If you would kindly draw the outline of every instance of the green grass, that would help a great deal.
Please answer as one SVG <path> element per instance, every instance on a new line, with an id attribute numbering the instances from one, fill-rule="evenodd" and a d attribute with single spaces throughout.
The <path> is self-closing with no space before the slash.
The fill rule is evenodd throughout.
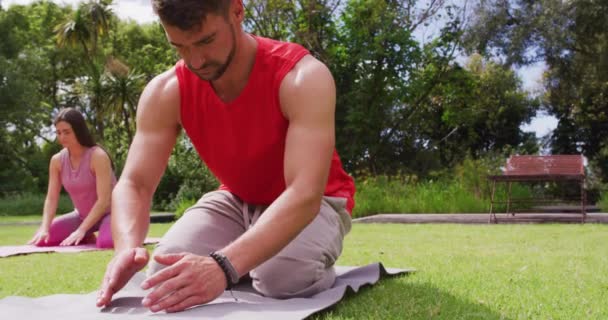
<path id="1" fill-rule="evenodd" d="M 112 256 L 113 251 L 96 251 L 90 252 L 62 254 L 44 253 L 4 258 L 0 258 L 0 298 L 11 295 L 36 297 L 45 295 L 61 293 L 86 293 L 96 290 L 102 278 L 107 263 Z M 34 233 L 38 226 L 0 226 L 0 245 L 14 245 L 26 243 Z M 171 224 L 152 224 L 149 233 L 150 237 L 161 237 Z M 4 216 L 0 222 L 5 222 Z"/>
<path id="2" fill-rule="evenodd" d="M 343 255 L 337 263 L 344 265 L 361 265 L 381 261 L 388 267 L 412 267 L 418 270 L 415 274 L 382 281 L 374 287 L 362 290 L 359 294 L 348 297 L 336 307 L 314 319 L 586 319 L 608 319 L 608 257 L 606 253 L 605 242 L 608 226 L 591 224 L 581 225 L 415 225 L 369 225 L 355 224 L 351 233 L 347 236 Z M 10 295 L 38 296 L 59 293 L 85 293 L 96 289 L 111 253 L 107 251 L 76 254 L 38 254 L 0 259 L 0 298 Z M 0 244 L 20 243 L 28 239 L 36 227 L 30 226 L 2 226 Z M 170 225 L 153 225 L 150 234 L 159 236 Z"/>
<path id="3" fill-rule="evenodd" d="M 40 222 L 42 218 L 42 215 L 20 215 L 16 216 L 1 216 L 0 219 L 0 225 L 3 224 L 26 223 L 31 222 Z"/>

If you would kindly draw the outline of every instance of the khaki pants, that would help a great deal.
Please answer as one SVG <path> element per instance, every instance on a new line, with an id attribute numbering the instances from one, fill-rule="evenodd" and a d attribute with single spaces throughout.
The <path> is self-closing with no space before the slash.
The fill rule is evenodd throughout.
<path id="1" fill-rule="evenodd" d="M 276 255 L 250 272 L 254 288 L 263 295 L 276 298 L 283 298 L 311 296 L 332 286 L 335 280 L 334 264 L 341 253 L 343 238 L 351 229 L 351 218 L 345 208 L 346 198 L 324 197 L 318 215 L 299 235 Z M 215 191 L 205 195 L 176 222 L 159 242 L 154 254 L 187 252 L 199 255 L 207 255 L 226 246 L 240 236 L 250 227 L 254 225 L 267 206 L 250 206 L 228 191 Z M 152 274 L 165 267 L 152 260 L 147 273 Z"/>

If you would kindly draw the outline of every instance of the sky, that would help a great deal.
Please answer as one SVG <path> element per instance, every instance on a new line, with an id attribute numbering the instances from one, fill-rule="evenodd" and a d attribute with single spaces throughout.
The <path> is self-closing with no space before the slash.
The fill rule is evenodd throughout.
<path id="1" fill-rule="evenodd" d="M 146 23 L 158 20 L 153 12 L 150 4 L 150 0 L 114 0 L 113 11 L 122 19 L 131 19 L 141 23 Z M 524 89 L 530 92 L 537 92 L 541 87 L 540 81 L 542 78 L 542 74 L 546 67 L 543 62 L 516 70 L 518 74 L 521 77 Z M 530 124 L 525 124 L 521 127 L 523 131 L 534 132 L 538 138 L 550 133 L 557 125 L 557 119 L 551 116 L 544 114 L 540 114 L 532 120 Z M 27 4 L 33 2 L 33 0 L 0 0 L 4 8 L 8 7 L 12 4 Z M 73 7 L 80 0 L 51 0 L 60 4 L 71 4 Z"/>

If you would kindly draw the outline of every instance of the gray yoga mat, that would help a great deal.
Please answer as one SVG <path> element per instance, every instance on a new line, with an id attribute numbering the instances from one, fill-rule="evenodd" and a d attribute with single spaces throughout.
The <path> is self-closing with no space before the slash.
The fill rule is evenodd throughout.
<path id="1" fill-rule="evenodd" d="M 348 291 L 355 293 L 364 285 L 371 285 L 386 277 L 411 273 L 412 269 L 386 269 L 379 262 L 361 267 L 336 267 L 338 277 L 333 287 L 309 298 L 296 298 L 283 300 L 267 298 L 255 293 L 250 283 L 238 285 L 233 291 L 236 302 L 229 292 L 225 292 L 215 300 L 208 304 L 202 305 L 177 313 L 168 313 L 162 312 L 155 314 L 140 305 L 145 292 L 138 287 L 145 275 L 138 273 L 114 298 L 112 304 L 108 307 L 101 309 L 95 307 L 97 292 L 86 294 L 59 294 L 37 298 L 19 297 L 8 297 L 0 300 L 0 313 L 3 319 L 53 319 L 70 320 L 131 319 L 154 318 L 190 320 L 199 319 L 226 319 L 271 320 L 302 319 L 338 303 Z"/>
<path id="2" fill-rule="evenodd" d="M 0 258 L 18 255 L 23 255 L 35 253 L 48 253 L 52 252 L 69 253 L 89 251 L 106 250 L 111 250 L 111 248 L 98 248 L 93 244 L 84 244 L 86 245 L 68 246 L 62 246 L 40 247 L 33 245 L 2 246 L 0 246 Z M 146 238 L 143 244 L 154 244 L 159 242 L 160 238 Z"/>

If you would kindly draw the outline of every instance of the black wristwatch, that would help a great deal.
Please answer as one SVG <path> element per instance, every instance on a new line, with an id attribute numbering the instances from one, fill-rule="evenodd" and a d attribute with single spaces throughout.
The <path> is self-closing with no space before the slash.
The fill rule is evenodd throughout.
<path id="1" fill-rule="evenodd" d="M 226 256 L 218 252 L 212 252 L 208 255 L 216 261 L 224 273 L 227 281 L 227 285 L 226 289 L 230 289 L 239 282 L 239 276 L 236 270 Z"/>

